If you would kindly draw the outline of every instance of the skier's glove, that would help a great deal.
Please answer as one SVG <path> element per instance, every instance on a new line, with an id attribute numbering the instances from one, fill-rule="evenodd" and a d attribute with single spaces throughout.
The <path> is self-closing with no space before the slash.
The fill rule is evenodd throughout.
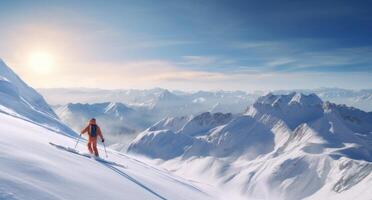
<path id="1" fill-rule="evenodd" d="M 105 138 L 102 138 L 102 142 L 103 144 L 105 140 L 103 139 Z"/>

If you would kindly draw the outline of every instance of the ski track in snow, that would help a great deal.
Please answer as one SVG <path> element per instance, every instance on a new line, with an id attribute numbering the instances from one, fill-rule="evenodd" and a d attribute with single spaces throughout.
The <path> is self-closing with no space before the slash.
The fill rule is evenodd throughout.
<path id="1" fill-rule="evenodd" d="M 123 165 L 119 164 L 100 158 L 93 158 L 95 157 L 88 154 L 83 154 L 71 148 L 67 148 L 63 146 L 52 143 L 48 143 L 55 147 L 62 150 L 73 153 L 73 154 L 85 157 L 90 159 L 94 159 L 96 161 L 100 163 L 104 166 L 110 169 L 121 176 L 131 181 L 149 192 L 153 194 L 161 199 L 165 200 L 167 199 L 156 192 L 152 190 L 148 187 L 143 184 L 139 181 L 127 174 L 121 170 L 116 167 L 126 168 L 128 168 Z"/>
<path id="2" fill-rule="evenodd" d="M 153 194 L 161 199 L 166 200 L 168 200 L 167 199 L 151 189 L 140 182 L 134 178 L 130 176 L 121 170 L 120 170 L 117 168 L 108 163 L 99 161 L 101 164 L 112 170 L 117 173 L 121 176 L 131 181 L 144 189 Z"/>
<path id="3" fill-rule="evenodd" d="M 95 198 L 112 199 L 141 199 L 145 200 L 154 199 L 181 199 L 185 200 L 194 199 L 216 199 L 209 192 L 195 186 L 178 177 L 168 174 L 168 172 L 157 169 L 127 155 L 108 149 L 109 159 L 95 159 L 87 154 L 81 153 L 81 149 L 86 149 L 85 141 L 80 143 L 77 152 L 67 146 L 74 146 L 74 139 L 51 131 L 35 124 L 16 118 L 6 114 L 0 113 L 0 130 L 8 130 L 0 132 L 0 170 L 0 199 L 92 199 L 92 194 L 96 195 Z M 103 153 L 103 147 L 99 145 L 99 151 Z M 48 143 L 61 144 L 52 146 Z M 80 187 L 79 192 L 72 192 Z M 94 193 L 90 193 L 94 187 Z"/>

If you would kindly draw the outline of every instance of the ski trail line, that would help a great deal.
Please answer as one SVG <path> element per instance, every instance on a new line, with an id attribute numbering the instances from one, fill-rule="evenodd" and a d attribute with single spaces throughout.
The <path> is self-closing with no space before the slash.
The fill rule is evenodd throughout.
<path id="1" fill-rule="evenodd" d="M 110 169 L 118 174 L 123 177 L 129 180 L 146 190 L 159 198 L 163 200 L 167 200 L 167 199 L 154 191 L 140 182 L 134 178 L 130 176 L 124 172 L 113 166 L 116 166 L 126 168 L 124 165 L 124 167 L 115 163 L 113 163 L 103 160 L 95 159 L 97 162 Z M 58 149 L 62 150 L 78 155 L 88 158 L 90 158 L 91 157 L 80 153 L 73 149 L 70 149 L 66 147 L 52 143 L 51 141 L 49 144 L 57 148 Z"/>
<path id="2" fill-rule="evenodd" d="M 125 178 L 140 186 L 141 187 L 154 195 L 163 200 L 167 200 L 167 199 L 154 191 L 140 182 L 134 178 L 130 176 L 126 173 L 111 165 L 107 163 L 98 161 L 98 162 L 115 172 Z"/>

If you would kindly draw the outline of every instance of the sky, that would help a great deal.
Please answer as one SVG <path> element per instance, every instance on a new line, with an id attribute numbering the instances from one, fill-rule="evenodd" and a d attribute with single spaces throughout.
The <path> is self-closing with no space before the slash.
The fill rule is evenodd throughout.
<path id="1" fill-rule="evenodd" d="M 0 0 L 0 58 L 34 88 L 64 88 L 77 87 L 115 89 L 135 88 L 139 89 L 159 87 L 183 90 L 265 90 L 334 87 L 356 89 L 372 89 L 372 1 L 346 1 L 340 0 L 302 1 L 200 0 L 189 0 L 185 1 L 171 0 L 153 1 L 149 0 L 87 1 L 38 1 Z"/>

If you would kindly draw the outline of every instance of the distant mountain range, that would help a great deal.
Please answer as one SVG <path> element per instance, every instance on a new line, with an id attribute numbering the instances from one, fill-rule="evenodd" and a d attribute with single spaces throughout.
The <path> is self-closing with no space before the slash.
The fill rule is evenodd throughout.
<path id="1" fill-rule="evenodd" d="M 183 117 L 167 118 L 157 123 L 137 136 L 135 140 L 129 146 L 128 151 L 134 154 L 139 154 L 154 159 L 165 168 L 179 174 L 197 179 L 208 179 L 220 186 L 234 190 L 254 199 L 321 199 L 325 196 L 329 199 L 346 199 L 366 186 L 372 184 L 372 113 L 354 108 L 322 101 L 316 94 L 291 93 L 286 95 L 276 95 L 271 93 L 261 97 L 242 114 L 203 113 L 194 117 Z M 269 190 L 271 195 L 266 195 Z"/>
<path id="2" fill-rule="evenodd" d="M 244 112 L 245 108 L 253 104 L 256 99 L 267 92 L 259 92 L 249 93 L 241 91 L 204 91 L 192 92 L 174 91 L 158 88 L 147 90 L 114 90 L 86 89 L 83 88 L 79 89 L 38 89 L 46 98 L 62 121 L 66 123 L 76 131 L 79 131 L 86 123 L 89 118 L 96 117 L 101 123 L 105 132 L 108 136 L 108 143 L 116 144 L 117 148 L 125 148 L 128 143 L 138 134 L 156 122 L 168 117 L 196 116 L 204 112 L 218 113 L 216 112 L 238 114 Z M 372 110 L 372 90 L 362 90 L 358 91 L 332 88 L 323 88 L 314 90 L 300 90 L 296 91 L 306 94 L 314 93 L 324 100 L 356 107 L 367 111 Z M 271 94 L 289 94 L 294 91 L 275 91 Z"/>
<path id="3" fill-rule="evenodd" d="M 91 104 L 95 103 L 112 102 L 119 102 L 131 107 L 139 107 L 161 111 L 161 115 L 168 115 L 172 116 L 177 115 L 181 116 L 187 114 L 193 114 L 207 111 L 216 112 L 230 112 L 239 113 L 250 104 L 258 97 L 258 94 L 251 94 L 240 91 L 220 91 L 214 92 L 206 91 L 202 91 L 191 93 L 179 91 L 170 91 L 166 89 L 154 88 L 155 89 L 143 90 L 112 90 L 90 89 L 40 89 L 38 90 L 47 100 L 50 105 L 65 105 L 69 103 L 87 103 Z"/>
<path id="4" fill-rule="evenodd" d="M 294 92 L 299 92 L 305 94 L 316 93 L 322 100 L 355 107 L 367 111 L 372 111 L 372 89 L 360 90 L 352 90 L 336 88 L 322 88 L 310 90 L 288 90 L 266 91 L 257 91 L 252 93 L 241 91 L 202 91 L 194 92 L 170 91 L 165 89 L 157 88 L 146 90 L 113 90 L 91 89 L 79 88 L 81 89 L 37 89 L 46 99 L 50 105 L 65 105 L 69 103 L 92 103 L 115 102 L 123 103 L 131 107 L 137 107 L 160 108 L 164 106 L 168 108 L 173 107 L 178 107 L 178 115 L 203 112 L 207 111 L 212 112 L 225 112 L 240 113 L 246 107 L 254 102 L 257 98 L 270 92 L 274 94 L 288 94 Z M 176 113 L 168 112 L 173 115 Z"/>
<path id="5" fill-rule="evenodd" d="M 343 104 L 357 108 L 367 111 L 372 111 L 372 89 L 358 90 L 352 90 L 337 88 L 318 88 L 320 89 L 308 90 L 293 90 L 296 92 L 298 92 L 306 94 L 314 93 L 324 100 L 339 104 Z M 275 91 L 272 93 L 277 94 L 288 94 L 292 92 L 294 91 L 288 91 L 283 90 L 281 91 Z"/>
<path id="6" fill-rule="evenodd" d="M 138 134 L 156 122 L 166 117 L 178 117 L 186 115 L 196 115 L 206 111 L 215 112 L 231 112 L 238 113 L 243 111 L 256 97 L 240 92 L 199 92 L 191 94 L 179 92 L 173 92 L 159 88 L 151 90 L 139 90 L 117 91 L 95 90 L 87 90 L 83 92 L 79 90 L 40 90 L 50 95 L 48 100 L 57 104 L 52 106 L 60 119 L 76 131 L 79 132 L 91 117 L 97 119 L 107 137 L 108 144 L 116 144 L 114 148 L 124 148 Z M 75 101 L 88 102 L 90 103 L 76 103 L 58 104 L 65 103 L 65 99 L 73 102 Z M 105 100 L 112 100 L 109 102 L 99 102 Z"/>

